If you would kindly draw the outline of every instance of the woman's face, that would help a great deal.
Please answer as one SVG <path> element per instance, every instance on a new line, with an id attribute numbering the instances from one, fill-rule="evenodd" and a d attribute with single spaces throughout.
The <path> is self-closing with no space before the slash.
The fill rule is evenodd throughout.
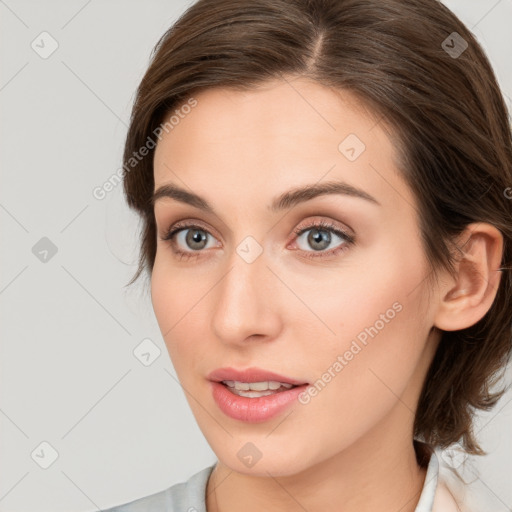
<path id="1" fill-rule="evenodd" d="M 353 447 L 410 446 L 414 412 L 424 378 L 438 341 L 431 332 L 438 298 L 427 289 L 428 269 L 420 238 L 415 197 L 396 171 L 394 148 L 379 119 L 369 114 L 348 92 L 335 92 L 309 80 L 274 81 L 248 93 L 218 88 L 195 95 L 197 102 L 158 143 L 154 159 L 155 190 L 169 184 L 188 193 L 159 197 L 155 202 L 158 243 L 151 283 L 153 307 L 174 366 L 198 425 L 221 462 L 241 473 L 283 475 L 296 473 Z M 300 389 L 283 387 L 264 398 L 245 396 L 209 379 L 255 382 L 274 380 L 265 375 L 210 374 L 221 367 L 242 371 L 255 368 L 279 374 L 278 382 L 305 384 Z M 333 193 L 315 194 L 315 188 L 329 185 Z M 180 228 L 170 240 L 163 240 L 169 229 Z M 197 195 L 202 201 L 189 200 Z"/>

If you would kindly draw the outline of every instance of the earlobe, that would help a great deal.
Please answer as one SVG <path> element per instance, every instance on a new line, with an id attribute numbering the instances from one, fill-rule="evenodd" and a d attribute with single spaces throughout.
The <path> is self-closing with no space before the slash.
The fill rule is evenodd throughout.
<path id="1" fill-rule="evenodd" d="M 450 331 L 459 330 L 472 326 L 485 316 L 496 296 L 501 277 L 500 266 L 503 249 L 503 237 L 500 231 L 492 225 L 487 223 L 474 223 L 467 226 L 460 238 L 461 242 L 457 244 L 460 251 L 455 265 L 456 273 L 445 286 L 439 289 L 439 304 L 434 321 L 434 325 L 441 330 Z"/>

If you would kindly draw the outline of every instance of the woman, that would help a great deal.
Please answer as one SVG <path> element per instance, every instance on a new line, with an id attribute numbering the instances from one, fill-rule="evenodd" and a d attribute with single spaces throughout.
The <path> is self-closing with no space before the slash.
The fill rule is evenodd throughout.
<path id="1" fill-rule="evenodd" d="M 490 410 L 504 392 L 490 390 L 511 355 L 510 300 L 512 143 L 506 108 L 488 60 L 472 34 L 446 7 L 434 0 L 200 0 L 191 6 L 158 42 L 151 63 L 137 92 L 124 153 L 124 186 L 128 202 L 143 218 L 140 264 L 132 283 L 146 270 L 150 278 L 153 307 L 170 356 L 198 424 L 219 461 L 167 490 L 109 510 L 117 512 L 152 510 L 207 512 L 321 510 L 401 512 L 442 512 L 475 508 L 464 488 L 451 479 L 438 450 L 460 445 L 464 454 L 484 455 L 472 429 L 474 409 Z"/>

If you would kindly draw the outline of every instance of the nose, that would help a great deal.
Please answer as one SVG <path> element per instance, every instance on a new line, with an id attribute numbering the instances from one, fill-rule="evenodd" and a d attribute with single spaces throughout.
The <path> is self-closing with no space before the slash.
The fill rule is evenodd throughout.
<path id="1" fill-rule="evenodd" d="M 247 339 L 254 336 L 267 340 L 276 338 L 282 326 L 282 320 L 280 316 L 278 281 L 275 276 L 268 268 L 266 259 L 262 253 L 255 261 L 249 263 L 234 253 L 227 272 L 216 287 L 216 292 L 214 296 L 214 311 L 212 321 L 212 328 L 215 336 L 222 342 L 234 345 L 245 346 Z"/>

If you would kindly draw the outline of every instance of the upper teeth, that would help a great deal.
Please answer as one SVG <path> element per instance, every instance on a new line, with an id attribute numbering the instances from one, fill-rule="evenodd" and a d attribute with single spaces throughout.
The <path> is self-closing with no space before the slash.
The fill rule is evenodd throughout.
<path id="1" fill-rule="evenodd" d="M 283 386 L 286 388 L 290 388 L 294 386 L 288 383 L 283 383 L 275 381 L 271 381 L 255 382 L 252 383 L 226 380 L 222 382 L 228 386 L 234 388 L 238 390 L 243 390 L 264 391 L 269 389 L 272 390 L 276 390 Z"/>

